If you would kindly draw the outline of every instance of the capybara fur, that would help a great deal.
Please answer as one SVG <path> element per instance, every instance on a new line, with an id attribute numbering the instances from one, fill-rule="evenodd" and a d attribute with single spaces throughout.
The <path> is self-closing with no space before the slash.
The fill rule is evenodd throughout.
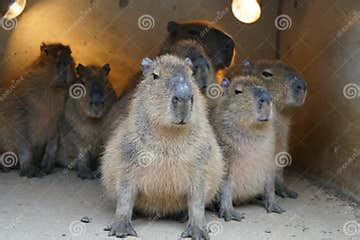
<path id="1" fill-rule="evenodd" d="M 189 58 L 192 62 L 193 66 L 192 68 L 193 72 L 193 76 L 197 85 L 203 94 L 206 93 L 207 87 L 212 84 L 216 82 L 214 70 L 211 62 L 202 46 L 194 40 L 189 39 L 187 40 L 181 40 L 173 44 L 163 48 L 160 52 L 160 55 L 166 54 L 166 53 L 174 55 L 184 59 Z"/>
<path id="2" fill-rule="evenodd" d="M 275 145 L 275 133 L 273 124 L 271 96 L 267 90 L 261 86 L 261 81 L 255 77 L 249 77 L 239 76 L 232 79 L 230 86 L 225 89 L 224 95 L 218 98 L 216 106 L 212 111 L 210 115 L 211 121 L 223 152 L 224 160 L 227 166 L 227 173 L 222 185 L 220 192 L 220 209 L 219 216 L 223 218 L 227 221 L 234 220 L 241 220 L 241 214 L 237 213 L 233 208 L 233 204 L 237 204 L 251 200 L 258 196 L 264 197 L 264 204 L 268 212 L 282 212 L 283 210 L 274 203 L 274 185 L 276 168 L 271 157 L 274 155 Z"/>
<path id="3" fill-rule="evenodd" d="M 274 117 L 276 136 L 276 144 L 274 161 L 278 166 L 278 171 L 276 179 L 276 194 L 282 197 L 297 198 L 298 194 L 287 187 L 284 182 L 283 173 L 284 168 L 286 165 L 291 163 L 289 157 L 284 160 L 288 163 L 282 163 L 277 154 L 288 153 L 288 142 L 291 126 L 291 119 L 296 109 L 303 105 L 305 101 L 307 93 L 307 82 L 297 73 L 295 69 L 279 60 L 262 60 L 254 61 L 246 60 L 243 64 L 243 74 L 248 74 L 256 76 L 262 79 L 264 84 L 272 95 L 275 108 Z"/>
<path id="4" fill-rule="evenodd" d="M 41 161 L 44 159 L 54 159 L 58 143 L 58 121 L 64 109 L 66 95 L 69 87 L 75 79 L 75 74 L 74 70 L 75 66 L 70 47 L 59 44 L 41 44 L 41 56 L 32 64 L 21 78 L 11 95 L 4 99 L 0 106 L 0 130 L 1 134 L 0 139 L 0 152 L 11 152 L 16 155 L 20 166 L 20 175 L 30 177 L 38 177 L 43 175 L 43 172 L 49 172 L 50 167 L 41 163 L 53 162 L 50 160 Z"/>
<path id="5" fill-rule="evenodd" d="M 98 160 L 103 150 L 104 142 L 108 134 L 104 119 L 116 100 L 116 94 L 108 78 L 111 67 L 107 64 L 102 67 L 96 66 L 84 66 L 79 64 L 76 69 L 78 75 L 77 88 L 72 89 L 73 93 L 67 98 L 63 119 L 60 129 L 60 144 L 57 158 L 57 162 L 61 167 L 65 167 L 69 169 L 77 169 L 79 178 L 86 179 L 92 179 L 95 177 L 93 172 L 99 164 Z M 71 95 L 75 95 L 78 90 L 79 96 L 74 98 Z"/>
<path id="6" fill-rule="evenodd" d="M 137 234 L 131 224 L 131 218 L 134 208 L 147 215 L 165 216 L 178 213 L 187 209 L 189 214 L 189 225 L 181 237 L 191 237 L 195 239 L 208 238 L 205 220 L 205 204 L 210 202 L 216 195 L 224 173 L 224 166 L 221 151 L 207 117 L 206 108 L 206 101 L 195 84 L 192 76 L 191 63 L 189 59 L 183 60 L 175 56 L 165 54 L 153 60 L 146 58 L 142 61 L 142 69 L 144 78 L 137 87 L 127 118 L 115 130 L 107 143 L 102 163 L 102 181 L 108 195 L 117 202 L 115 221 L 108 229 L 111 236 L 124 237 Z"/>
<path id="7" fill-rule="evenodd" d="M 231 36 L 226 33 L 209 22 L 203 21 L 195 21 L 179 23 L 180 22 L 170 21 L 168 24 L 168 32 L 169 34 L 163 45 L 163 46 L 172 45 L 176 42 L 180 40 L 188 39 L 192 39 L 200 43 L 203 47 L 205 51 L 207 56 L 210 58 L 215 71 L 229 67 L 232 65 L 235 54 L 235 43 Z"/>

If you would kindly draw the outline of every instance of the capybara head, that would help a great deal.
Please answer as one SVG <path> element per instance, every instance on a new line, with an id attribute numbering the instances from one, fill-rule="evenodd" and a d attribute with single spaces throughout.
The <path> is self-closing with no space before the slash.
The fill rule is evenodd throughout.
<path id="1" fill-rule="evenodd" d="M 245 76 L 240 76 L 232 79 L 230 84 L 224 91 L 224 95 L 220 99 L 220 109 L 224 116 L 222 117 L 228 121 L 236 127 L 246 126 L 248 127 L 259 126 L 268 121 L 272 118 L 272 98 L 269 92 L 261 85 L 263 83 L 255 77 Z M 226 78 L 225 81 L 229 81 Z"/>
<path id="2" fill-rule="evenodd" d="M 228 67 L 232 64 L 235 53 L 235 43 L 231 37 L 223 31 L 213 26 L 209 23 L 205 22 L 196 22 L 178 23 L 171 20 L 168 24 L 168 28 L 169 36 L 170 40 L 175 41 L 186 39 L 193 39 L 199 42 L 204 48 L 207 54 L 211 60 L 214 68 L 216 70 L 222 69 Z"/>
<path id="3" fill-rule="evenodd" d="M 189 40 L 181 40 L 175 43 L 165 50 L 167 53 L 176 55 L 184 59 L 188 58 L 192 61 L 192 65 L 193 75 L 196 83 L 200 90 L 205 93 L 206 89 L 210 84 L 215 83 L 215 76 L 213 68 L 210 60 L 207 56 L 202 46 L 197 42 L 193 40 L 187 39 Z"/>
<path id="4" fill-rule="evenodd" d="M 303 105 L 307 94 L 307 84 L 305 80 L 297 74 L 295 70 L 288 65 L 279 61 L 269 61 L 265 60 L 252 62 L 249 60 L 245 60 L 243 64 L 243 74 L 249 74 L 254 75 L 262 79 L 266 87 L 271 93 L 274 99 L 274 104 L 278 107 L 282 108 L 287 107 L 295 107 Z"/>
<path id="5" fill-rule="evenodd" d="M 75 63 L 72 57 L 72 52 L 69 46 L 66 46 L 59 43 L 53 44 L 48 44 L 42 43 L 40 48 L 41 52 L 40 60 L 42 64 L 50 66 L 53 73 L 54 78 L 52 80 L 51 84 L 56 87 L 58 86 L 62 87 L 67 86 L 73 83 L 76 77 L 75 74 Z"/>
<path id="6" fill-rule="evenodd" d="M 173 126 L 182 127 L 193 121 L 193 115 L 194 103 L 196 100 L 198 91 L 194 82 L 192 70 L 192 64 L 190 59 L 183 60 L 178 57 L 166 54 L 158 57 L 154 60 L 147 58 L 142 60 L 141 66 L 144 78 L 139 89 L 138 96 L 143 98 L 144 103 L 144 107 L 149 107 L 146 110 L 151 121 L 164 126 Z"/>
<path id="7" fill-rule="evenodd" d="M 78 81 L 84 89 L 82 89 L 83 97 L 78 100 L 79 102 L 80 108 L 87 117 L 92 118 L 99 118 L 103 117 L 106 112 L 110 109 L 111 105 L 115 102 L 114 95 L 114 91 L 108 79 L 108 76 L 110 72 L 110 68 L 109 64 L 105 64 L 103 67 L 95 66 L 84 66 L 79 64 L 76 69 L 77 73 L 79 77 Z"/>

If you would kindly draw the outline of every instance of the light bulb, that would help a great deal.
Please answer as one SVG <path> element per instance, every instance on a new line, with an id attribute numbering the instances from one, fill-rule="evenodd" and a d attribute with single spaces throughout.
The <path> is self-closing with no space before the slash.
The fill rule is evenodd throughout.
<path id="1" fill-rule="evenodd" d="M 261 9 L 259 3 L 255 0 L 233 0 L 232 5 L 232 11 L 235 17 L 240 21 L 246 23 L 253 23 L 257 21 L 260 18 L 261 14 Z"/>
<path id="2" fill-rule="evenodd" d="M 15 18 L 20 15 L 23 11 L 26 5 L 26 0 L 15 0 L 10 3 L 9 8 L 5 15 L 4 14 L 3 19 L 10 20 L 14 19 Z"/>

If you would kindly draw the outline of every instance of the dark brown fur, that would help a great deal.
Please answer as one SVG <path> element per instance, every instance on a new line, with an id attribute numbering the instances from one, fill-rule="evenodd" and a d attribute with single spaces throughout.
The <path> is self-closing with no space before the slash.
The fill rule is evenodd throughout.
<path id="1" fill-rule="evenodd" d="M 203 21 L 195 21 L 179 23 L 178 22 L 170 21 L 168 24 L 168 29 L 169 35 L 165 42 L 164 41 L 163 47 L 174 45 L 177 41 L 187 39 L 191 39 L 196 41 L 202 45 L 207 55 L 210 58 L 215 71 L 226 68 L 231 66 L 233 59 L 235 55 L 235 43 L 232 38 L 226 33 L 209 22 Z"/>
<path id="2" fill-rule="evenodd" d="M 44 172 L 48 172 L 51 167 L 46 165 L 40 166 L 42 158 L 47 159 L 54 159 L 58 141 L 57 131 L 59 118 L 63 111 L 65 102 L 65 98 L 68 88 L 74 79 L 74 62 L 71 56 L 71 52 L 70 48 L 61 44 L 53 44 L 47 45 L 43 44 L 41 47 L 41 54 L 39 58 L 27 71 L 13 93 L 4 100 L 0 106 L 0 130 L 1 134 L 0 139 L 0 152 L 12 152 L 16 154 L 18 158 L 20 167 L 20 175 L 30 177 L 38 177 L 42 175 L 40 168 L 42 167 Z M 52 162 L 48 160 L 43 162 Z"/>
<path id="3" fill-rule="evenodd" d="M 106 126 L 104 120 L 109 111 L 116 99 L 116 94 L 107 77 L 110 71 L 109 64 L 102 67 L 94 66 L 85 67 L 80 64 L 77 68 L 79 78 L 77 82 L 82 87 L 81 91 L 85 89 L 84 95 L 80 99 L 76 99 L 70 96 L 67 100 L 63 119 L 61 124 L 60 139 L 60 145 L 57 158 L 57 163 L 63 167 L 73 169 L 77 169 L 79 177 L 86 179 L 92 179 L 95 177 L 92 171 L 99 165 L 98 159 L 103 149 L 104 140 L 107 136 Z"/>

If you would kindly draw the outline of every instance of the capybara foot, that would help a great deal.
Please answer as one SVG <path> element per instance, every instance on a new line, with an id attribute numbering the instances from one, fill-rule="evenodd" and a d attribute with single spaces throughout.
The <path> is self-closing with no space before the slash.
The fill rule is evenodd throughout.
<path id="1" fill-rule="evenodd" d="M 121 220 L 123 221 L 119 221 L 115 222 L 103 230 L 108 231 L 109 231 L 108 237 L 109 236 L 115 236 L 119 238 L 125 238 L 128 236 L 132 236 L 137 237 L 137 234 L 132 225 L 130 221 Z"/>
<path id="2" fill-rule="evenodd" d="M 219 213 L 219 218 L 225 218 L 223 219 L 227 222 L 232 220 L 239 221 L 240 221 L 245 218 L 243 213 L 240 213 L 234 209 L 230 209 L 220 208 Z"/>
<path id="3" fill-rule="evenodd" d="M 204 239 L 209 240 L 210 238 L 208 231 L 205 227 L 191 226 L 193 225 L 189 224 L 186 229 L 182 234 L 181 237 L 184 238 L 190 238 L 193 240 L 199 240 Z"/>

